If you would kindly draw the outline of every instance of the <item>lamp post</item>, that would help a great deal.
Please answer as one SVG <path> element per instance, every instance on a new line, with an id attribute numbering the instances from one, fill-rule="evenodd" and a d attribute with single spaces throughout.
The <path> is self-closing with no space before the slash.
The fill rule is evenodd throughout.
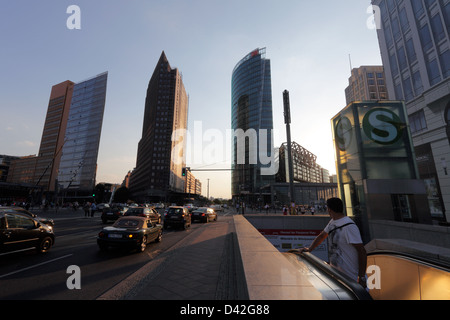
<path id="1" fill-rule="evenodd" d="M 293 171 L 293 163 L 291 145 L 291 138 L 290 125 L 291 121 L 290 110 L 290 106 L 289 91 L 285 90 L 283 93 L 284 111 L 284 116 L 286 127 L 287 143 L 289 174 L 290 199 L 290 204 L 295 203 L 294 189 L 294 185 L 293 178 L 294 178 Z"/>

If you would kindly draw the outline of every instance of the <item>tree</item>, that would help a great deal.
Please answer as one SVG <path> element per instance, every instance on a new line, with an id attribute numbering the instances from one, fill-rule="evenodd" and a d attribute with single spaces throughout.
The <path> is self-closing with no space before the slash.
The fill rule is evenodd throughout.
<path id="1" fill-rule="evenodd" d="M 126 203 L 129 198 L 130 194 L 129 189 L 126 187 L 121 187 L 117 189 L 114 196 L 113 202 L 120 203 Z"/>

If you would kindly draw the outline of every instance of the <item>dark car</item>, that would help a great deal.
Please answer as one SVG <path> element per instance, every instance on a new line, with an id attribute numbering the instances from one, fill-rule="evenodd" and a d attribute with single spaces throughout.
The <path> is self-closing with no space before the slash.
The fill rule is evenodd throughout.
<path id="1" fill-rule="evenodd" d="M 136 216 L 145 217 L 151 219 L 152 222 L 159 224 L 161 223 L 161 216 L 154 208 L 146 207 L 131 207 L 125 212 L 124 216 Z"/>
<path id="2" fill-rule="evenodd" d="M 13 212 L 10 210 L 5 210 L 1 207 L 0 212 L 0 255 L 32 249 L 36 249 L 40 253 L 44 253 L 49 251 L 55 241 L 55 237 L 52 228 L 45 224 L 40 222 L 26 214 Z"/>
<path id="3" fill-rule="evenodd" d="M 101 219 L 104 224 L 111 220 L 111 221 L 115 221 L 117 220 L 124 215 L 127 210 L 127 208 L 126 207 L 118 206 L 114 206 L 112 207 L 106 207 L 102 209 L 102 212 Z"/>
<path id="4" fill-rule="evenodd" d="M 191 226 L 191 216 L 187 208 L 179 206 L 170 206 L 164 216 L 164 229 L 168 228 L 170 226 L 182 227 L 185 229 Z"/>
<path id="5" fill-rule="evenodd" d="M 217 214 L 214 209 L 207 207 L 202 207 L 195 209 L 192 213 L 192 214 L 191 218 L 193 222 L 198 220 L 202 222 L 217 221 Z"/>
<path id="6" fill-rule="evenodd" d="M 147 244 L 154 241 L 157 242 L 161 241 L 162 237 L 162 229 L 161 225 L 156 224 L 147 217 L 129 216 L 119 218 L 112 226 L 103 228 L 103 230 L 98 234 L 97 241 L 98 245 L 101 250 L 105 250 L 109 247 L 121 247 L 125 248 L 136 249 L 140 252 L 143 252 L 146 248 Z"/>
<path id="7" fill-rule="evenodd" d="M 20 213 L 25 214 L 38 221 L 49 226 L 49 227 L 53 228 L 55 224 L 54 223 L 53 219 L 51 219 L 39 217 L 36 214 L 32 213 L 25 209 L 20 207 L 0 207 L 0 212 L 7 212 Z"/>

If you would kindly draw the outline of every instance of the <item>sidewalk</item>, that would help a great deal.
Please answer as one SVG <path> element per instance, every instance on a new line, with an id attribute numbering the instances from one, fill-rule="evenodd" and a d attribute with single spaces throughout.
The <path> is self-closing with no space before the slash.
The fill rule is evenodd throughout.
<path id="1" fill-rule="evenodd" d="M 236 263 L 235 241 L 234 226 L 232 216 L 223 217 L 216 222 L 204 225 L 192 231 L 183 241 L 179 242 L 167 251 L 157 256 L 145 266 L 97 299 L 101 300 L 229 300 L 248 299 L 244 281 L 238 277 L 243 277 L 243 272 Z"/>
<path id="2" fill-rule="evenodd" d="M 81 208 L 75 210 L 71 208 L 67 208 L 51 209 L 43 210 L 39 208 L 35 207 L 35 208 L 27 210 L 35 214 L 39 217 L 53 219 L 54 221 L 70 219 L 84 218 L 85 216 L 84 210 Z M 101 214 L 100 212 L 96 212 L 93 219 L 100 218 Z"/>

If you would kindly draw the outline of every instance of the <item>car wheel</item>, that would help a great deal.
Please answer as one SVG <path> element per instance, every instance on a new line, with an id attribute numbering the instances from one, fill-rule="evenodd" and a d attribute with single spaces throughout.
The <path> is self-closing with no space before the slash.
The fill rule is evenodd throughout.
<path id="1" fill-rule="evenodd" d="M 159 234 L 155 240 L 155 242 L 160 242 L 162 239 L 162 231 L 160 231 Z"/>
<path id="2" fill-rule="evenodd" d="M 147 244 L 147 238 L 145 235 L 142 239 L 142 241 L 139 247 L 138 248 L 139 252 L 144 252 L 146 248 Z"/>
<path id="3" fill-rule="evenodd" d="M 44 237 L 46 238 L 42 239 L 37 248 L 37 251 L 40 253 L 45 253 L 49 251 L 53 243 L 52 239 L 49 237 Z"/>

